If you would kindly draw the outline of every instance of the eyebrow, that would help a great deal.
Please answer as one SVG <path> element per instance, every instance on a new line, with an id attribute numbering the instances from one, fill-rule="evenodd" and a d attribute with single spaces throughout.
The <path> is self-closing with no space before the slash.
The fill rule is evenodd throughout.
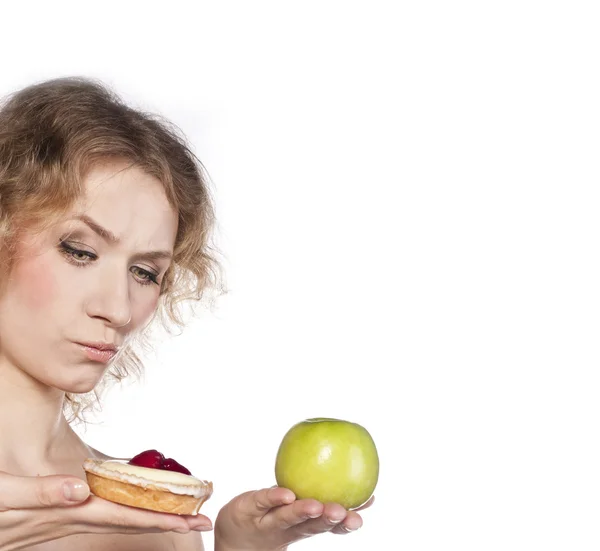
<path id="1" fill-rule="evenodd" d="M 83 222 L 92 230 L 106 241 L 112 244 L 117 244 L 120 242 L 120 238 L 110 231 L 102 226 L 85 214 L 75 215 L 74 219 Z M 172 252 L 166 251 L 149 251 L 136 254 L 135 257 L 139 258 L 143 258 L 151 260 L 168 259 L 172 259 Z"/>

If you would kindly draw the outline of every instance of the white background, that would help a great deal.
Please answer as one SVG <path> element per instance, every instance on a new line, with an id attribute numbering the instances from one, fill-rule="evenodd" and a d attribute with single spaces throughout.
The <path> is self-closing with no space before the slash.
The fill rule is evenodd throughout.
<path id="1" fill-rule="evenodd" d="M 41 79 L 77 73 L 102 78 L 136 106 L 161 112 L 182 126 L 211 175 L 217 203 L 219 234 L 230 292 L 179 337 L 163 344 L 149 360 L 145 380 L 109 393 L 102 416 L 84 434 L 89 442 L 109 454 L 125 456 L 156 446 L 215 483 L 215 494 L 202 510 L 214 519 L 219 508 L 237 493 L 274 484 L 273 462 L 280 439 L 292 424 L 309 416 L 335 416 L 359 422 L 370 430 L 379 448 L 382 468 L 376 504 L 364 513 L 364 528 L 346 537 L 324 535 L 296 545 L 295 549 L 360 551 L 367 549 L 430 550 L 599 549 L 600 497 L 598 334 L 599 324 L 598 200 L 600 139 L 599 20 L 591 2 L 439 2 L 196 2 L 104 2 L 54 2 L 2 9 L 1 94 Z"/>

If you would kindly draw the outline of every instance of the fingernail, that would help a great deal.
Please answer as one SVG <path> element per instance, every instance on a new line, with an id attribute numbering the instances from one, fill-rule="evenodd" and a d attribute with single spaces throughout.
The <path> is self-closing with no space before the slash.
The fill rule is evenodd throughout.
<path id="1" fill-rule="evenodd" d="M 193 528 L 194 531 L 210 531 L 213 529 L 212 525 L 201 525 Z"/>
<path id="2" fill-rule="evenodd" d="M 339 524 L 344 519 L 340 519 L 330 518 L 326 520 L 331 524 Z"/>
<path id="3" fill-rule="evenodd" d="M 353 528 L 349 527 L 346 525 L 342 525 L 341 529 L 342 528 L 345 531 L 349 533 L 354 531 L 358 530 L 358 526 L 357 528 Z"/>
<path id="4" fill-rule="evenodd" d="M 89 489 L 88 485 L 83 482 L 66 482 L 63 486 L 63 494 L 65 498 L 69 501 L 74 502 L 79 502 L 85 500 L 89 495 Z"/>

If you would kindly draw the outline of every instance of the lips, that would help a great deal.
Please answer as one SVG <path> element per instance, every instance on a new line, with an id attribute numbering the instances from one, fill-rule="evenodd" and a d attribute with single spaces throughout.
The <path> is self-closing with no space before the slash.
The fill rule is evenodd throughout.
<path id="1" fill-rule="evenodd" d="M 97 343 L 76 343 L 81 349 L 90 361 L 106 364 L 117 354 L 117 346 L 107 343 Z"/>
<path id="2" fill-rule="evenodd" d="M 88 348 L 94 348 L 101 351 L 109 351 L 116 352 L 119 348 L 110 343 L 94 342 L 79 342 L 79 344 Z"/>

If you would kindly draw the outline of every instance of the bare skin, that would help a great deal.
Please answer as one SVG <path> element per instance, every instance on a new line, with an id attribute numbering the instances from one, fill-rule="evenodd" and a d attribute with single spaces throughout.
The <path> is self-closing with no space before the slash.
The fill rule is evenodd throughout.
<path id="1" fill-rule="evenodd" d="M 97 385 L 109 365 L 89 359 L 77 342 L 104 342 L 122 346 L 129 337 L 148 322 L 157 305 L 161 279 L 170 264 L 170 259 L 142 255 L 149 251 L 173 252 L 178 218 L 166 199 L 161 183 L 136 168 L 115 164 L 97 167 L 86 179 L 86 195 L 75 204 L 70 215 L 60 225 L 41 234 L 25 231 L 20 242 L 17 261 L 0 297 L 0 550 L 27 549 L 43 550 L 96 549 L 148 550 L 153 549 L 202 549 L 200 527 L 210 530 L 211 521 L 202 515 L 193 518 L 159 514 L 110 503 L 89 494 L 81 464 L 88 457 L 107 457 L 83 443 L 62 416 L 65 392 L 86 393 Z M 61 491 L 63 481 L 79 482 L 80 501 L 67 504 Z M 118 244 L 101 236 L 77 216 L 85 215 L 119 237 Z"/>
<path id="2" fill-rule="evenodd" d="M 201 532 L 212 528 L 211 520 L 203 515 L 188 517 L 150 512 L 118 505 L 90 495 L 81 465 L 87 457 L 107 458 L 81 441 L 63 416 L 64 393 L 87 393 L 97 386 L 109 365 L 90 359 L 78 342 L 104 342 L 122 346 L 149 321 L 158 304 L 160 283 L 170 265 L 177 231 L 177 215 L 167 201 L 161 183 L 135 167 L 114 163 L 96 167 L 86 179 L 86 192 L 61 224 L 40 234 L 25 231 L 19 246 L 19 257 L 0 296 L 0 551 L 23 549 L 39 551 L 138 551 L 203 551 Z M 215 550 L 220 551 L 281 551 L 294 542 L 322 533 L 347 534 L 363 525 L 360 513 L 346 510 L 339 504 L 298 499 L 286 488 L 267 488 L 238 495 L 222 508 L 215 521 Z M 62 489 L 65 482 L 75 483 L 72 490 L 80 495 L 68 503 Z"/>
<path id="3" fill-rule="evenodd" d="M 297 500 L 294 494 L 288 489 L 280 487 L 273 487 L 255 491 L 247 492 L 238 496 L 221 509 L 215 524 L 215 551 L 284 551 L 290 544 L 316 535 L 330 532 L 337 535 L 346 535 L 360 528 L 363 522 L 358 511 L 371 507 L 374 497 L 355 510 L 348 511 L 338 504 L 334 503 L 324 504 L 316 500 L 308 499 Z"/>

